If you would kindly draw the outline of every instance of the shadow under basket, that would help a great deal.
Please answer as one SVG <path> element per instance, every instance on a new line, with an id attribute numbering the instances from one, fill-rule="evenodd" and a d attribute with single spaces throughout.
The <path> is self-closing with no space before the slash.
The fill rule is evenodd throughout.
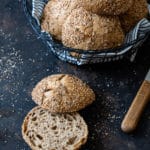
<path id="1" fill-rule="evenodd" d="M 139 48 L 143 43 L 149 36 L 150 34 L 150 20 L 146 18 L 144 18 L 138 22 L 136 26 L 127 34 L 124 43 L 120 47 L 112 48 L 114 49 L 96 50 L 82 50 L 74 49 L 66 47 L 60 42 L 54 39 L 53 39 L 51 35 L 47 33 L 42 31 L 40 25 L 40 21 L 44 7 L 48 0 L 22 0 L 23 8 L 26 15 L 32 27 L 37 34 L 39 39 L 41 39 L 51 52 L 52 52 L 60 59 L 64 61 L 79 65 L 88 64 L 100 63 L 116 61 L 125 58 L 129 59 L 131 62 L 134 61 L 137 52 Z M 150 13 L 150 5 L 148 5 L 149 11 Z"/>

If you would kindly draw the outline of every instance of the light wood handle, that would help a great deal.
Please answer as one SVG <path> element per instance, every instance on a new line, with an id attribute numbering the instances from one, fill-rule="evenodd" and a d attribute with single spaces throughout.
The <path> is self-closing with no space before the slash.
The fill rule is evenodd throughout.
<path id="1" fill-rule="evenodd" d="M 122 122 L 121 127 L 121 128 L 123 131 L 128 133 L 133 131 L 134 130 L 135 130 L 141 115 L 144 109 L 150 98 L 150 82 L 149 82 L 145 80 L 142 84 L 138 92 L 129 109 Z"/>

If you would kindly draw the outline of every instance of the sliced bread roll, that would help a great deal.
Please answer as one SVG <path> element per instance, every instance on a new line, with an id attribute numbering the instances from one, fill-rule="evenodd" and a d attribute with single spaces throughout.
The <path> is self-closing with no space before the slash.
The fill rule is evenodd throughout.
<path id="1" fill-rule="evenodd" d="M 58 74 L 56 75 L 52 75 L 45 78 L 38 83 L 35 87 L 32 92 L 32 98 L 35 102 L 36 103 L 42 107 L 49 110 L 51 112 L 59 113 L 64 112 L 74 112 L 84 108 L 85 107 L 90 104 L 95 100 L 95 95 L 92 89 L 82 81 L 78 78 L 72 75 L 62 74 Z"/>
<path id="2" fill-rule="evenodd" d="M 82 117 L 77 113 L 55 114 L 51 113 L 47 110 L 44 109 L 39 106 L 37 106 L 30 111 L 25 118 L 22 127 L 22 132 L 23 138 L 26 142 L 31 148 L 33 150 L 75 150 L 79 149 L 82 145 L 86 143 L 88 135 L 88 129 L 86 124 Z"/>
<path id="3" fill-rule="evenodd" d="M 62 30 L 62 40 L 63 44 L 67 47 L 76 48 L 74 49 L 93 50 L 104 49 L 113 48 L 119 46 L 123 43 L 125 37 L 123 31 L 121 27 L 120 21 L 118 17 L 103 16 L 99 16 L 90 12 L 87 11 L 83 8 L 80 8 L 73 10 L 71 14 L 68 17 L 63 25 Z"/>

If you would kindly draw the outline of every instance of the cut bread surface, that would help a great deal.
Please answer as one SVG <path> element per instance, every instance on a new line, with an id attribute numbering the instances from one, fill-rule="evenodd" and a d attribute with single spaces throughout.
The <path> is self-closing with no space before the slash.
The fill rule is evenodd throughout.
<path id="1" fill-rule="evenodd" d="M 82 117 L 77 113 L 76 112 L 72 113 L 58 114 L 51 113 L 47 110 L 44 109 L 39 106 L 37 106 L 30 111 L 25 118 L 22 127 L 22 133 L 23 137 L 26 142 L 31 148 L 33 150 L 74 150 L 79 149 L 82 145 L 86 143 L 88 134 L 88 129 L 86 124 Z"/>

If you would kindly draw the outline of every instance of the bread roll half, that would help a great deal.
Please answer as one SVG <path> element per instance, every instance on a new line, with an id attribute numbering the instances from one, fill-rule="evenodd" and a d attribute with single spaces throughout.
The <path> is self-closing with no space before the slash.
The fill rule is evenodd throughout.
<path id="1" fill-rule="evenodd" d="M 47 110 L 44 109 L 39 106 L 34 108 L 27 114 L 27 115 L 24 120 L 22 127 L 22 132 L 23 138 L 26 142 L 31 148 L 33 150 L 75 150 L 79 149 L 82 145 L 86 143 L 88 135 L 88 129 L 86 124 L 82 117 L 77 113 L 56 114 L 51 113 Z"/>

